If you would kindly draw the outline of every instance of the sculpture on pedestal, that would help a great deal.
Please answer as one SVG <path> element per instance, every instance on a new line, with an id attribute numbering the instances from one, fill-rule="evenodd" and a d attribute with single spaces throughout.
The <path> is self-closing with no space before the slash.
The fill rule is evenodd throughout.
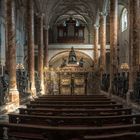
<path id="1" fill-rule="evenodd" d="M 82 67 L 83 67 L 84 63 L 83 57 L 82 57 L 79 62 L 79 66 Z"/>
<path id="2" fill-rule="evenodd" d="M 76 64 L 77 63 L 77 59 L 76 54 L 73 47 L 72 47 L 70 52 L 69 55 L 68 64 Z"/>

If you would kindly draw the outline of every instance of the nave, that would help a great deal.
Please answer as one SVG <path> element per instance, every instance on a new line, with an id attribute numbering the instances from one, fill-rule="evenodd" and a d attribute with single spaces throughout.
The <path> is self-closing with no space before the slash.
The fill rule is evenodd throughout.
<path id="1" fill-rule="evenodd" d="M 139 140 L 140 138 L 140 61 L 140 0 L 0 0 L 0 139 L 15 140 Z"/>

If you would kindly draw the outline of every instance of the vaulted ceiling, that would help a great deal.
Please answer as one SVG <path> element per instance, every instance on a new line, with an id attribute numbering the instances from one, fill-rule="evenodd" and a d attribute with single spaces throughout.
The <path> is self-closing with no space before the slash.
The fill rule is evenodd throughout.
<path id="1" fill-rule="evenodd" d="M 102 11 L 108 0 L 34 0 L 35 2 L 35 6 L 37 14 L 38 13 L 44 13 L 45 17 L 45 24 L 48 25 L 52 25 L 56 23 L 59 20 L 67 19 L 69 17 L 73 17 L 77 19 L 81 20 L 85 23 L 90 24 L 96 23 L 95 22 L 97 16 L 97 12 Z"/>
<path id="2" fill-rule="evenodd" d="M 72 17 L 76 19 L 78 19 L 85 23 L 85 24 L 92 25 L 96 23 L 97 25 L 99 14 L 100 12 L 104 12 L 109 11 L 109 0 L 33 0 L 34 2 L 35 8 L 35 12 L 38 13 L 43 13 L 45 17 L 45 19 L 44 24 L 47 26 L 52 26 L 60 20 L 67 19 L 70 17 Z M 128 5 L 128 0 L 119 0 L 119 4 L 126 6 Z M 24 5 L 26 3 L 25 0 L 15 0 L 18 2 L 15 2 L 20 4 L 17 4 L 21 6 Z"/>

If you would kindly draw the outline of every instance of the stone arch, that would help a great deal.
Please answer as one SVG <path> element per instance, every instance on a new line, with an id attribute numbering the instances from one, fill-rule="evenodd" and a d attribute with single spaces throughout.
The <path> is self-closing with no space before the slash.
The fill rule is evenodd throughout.
<path id="1" fill-rule="evenodd" d="M 56 67 L 60 67 L 62 63 L 63 58 L 64 58 L 68 61 L 69 50 L 65 50 L 67 51 L 63 51 L 56 54 L 49 60 L 49 66 L 51 66 L 55 68 Z M 88 68 L 89 67 L 93 66 L 93 62 L 92 58 L 83 52 L 75 50 L 75 51 L 77 58 L 78 62 L 80 59 L 81 58 L 83 57 L 85 64 L 84 62 L 84 67 Z"/>

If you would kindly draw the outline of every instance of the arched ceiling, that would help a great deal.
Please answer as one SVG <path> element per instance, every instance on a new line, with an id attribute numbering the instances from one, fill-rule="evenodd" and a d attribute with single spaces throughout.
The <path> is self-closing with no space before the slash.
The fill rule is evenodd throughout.
<path id="1" fill-rule="evenodd" d="M 63 17 L 67 17 L 72 16 L 78 19 L 80 17 L 81 21 L 82 19 L 84 23 L 93 24 L 94 24 L 96 19 L 97 13 L 98 11 L 102 11 L 104 4 L 107 0 L 34 0 L 35 2 L 35 6 L 37 14 L 38 13 L 44 13 L 45 15 L 45 24 L 47 25 L 51 25 L 55 24 L 58 19 L 63 16 Z"/>
<path id="2" fill-rule="evenodd" d="M 88 24 L 88 26 L 95 24 L 98 24 L 98 18 L 99 12 L 109 12 L 109 0 L 32 0 L 34 1 L 35 11 L 37 13 L 43 13 L 45 17 L 44 23 L 46 27 L 47 27 L 54 24 L 60 19 L 63 17 L 67 18 L 70 16 L 72 16 L 77 19 L 81 20 L 86 24 Z M 20 7 L 27 5 L 25 4 L 27 0 L 16 0 L 16 2 L 19 6 Z M 119 0 L 119 4 L 121 4 L 127 7 L 128 5 L 128 0 Z"/>

